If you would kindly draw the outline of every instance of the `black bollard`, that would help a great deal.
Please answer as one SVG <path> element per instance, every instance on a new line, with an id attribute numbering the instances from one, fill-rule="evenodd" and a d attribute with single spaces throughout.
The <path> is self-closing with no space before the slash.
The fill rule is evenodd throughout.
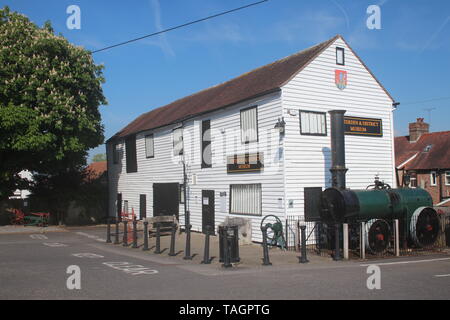
<path id="1" fill-rule="evenodd" d="M 231 245 L 230 240 L 231 240 L 228 234 L 228 227 L 224 227 L 223 230 L 223 248 L 224 258 L 224 262 L 221 267 L 228 268 L 232 267 L 231 260 Z"/>
<path id="2" fill-rule="evenodd" d="M 263 239 L 263 261 L 262 265 L 267 266 L 273 265 L 270 263 L 269 256 L 267 241 L 267 228 L 266 226 L 262 226 L 261 228 Z"/>
<path id="3" fill-rule="evenodd" d="M 175 256 L 175 238 L 176 234 L 177 226 L 174 222 L 172 225 L 171 236 L 170 251 L 168 255 L 171 256 Z"/>
<path id="4" fill-rule="evenodd" d="M 115 230 L 115 239 L 114 244 L 119 244 L 119 223 L 117 219 L 116 218 L 115 225 L 116 225 Z"/>
<path id="5" fill-rule="evenodd" d="M 107 238 L 106 243 L 112 243 L 111 238 L 111 220 L 109 216 L 107 219 Z"/>
<path id="6" fill-rule="evenodd" d="M 144 224 L 144 228 L 143 232 L 144 236 L 144 240 L 143 251 L 147 251 L 149 250 L 148 243 L 148 222 L 146 221 L 144 221 L 143 226 Z"/>
<path id="7" fill-rule="evenodd" d="M 132 223 L 133 223 L 133 243 L 132 248 L 138 248 L 137 239 L 137 222 L 135 217 Z"/>
<path id="8" fill-rule="evenodd" d="M 334 261 L 338 261 L 342 260 L 342 258 L 340 254 L 340 226 L 337 222 L 335 226 L 335 253 L 333 259 Z"/>
<path id="9" fill-rule="evenodd" d="M 208 225 L 206 227 L 205 243 L 204 254 L 204 258 L 202 262 L 200 263 L 205 264 L 209 264 L 211 263 L 209 255 L 210 239 L 211 227 L 212 226 Z"/>
<path id="10" fill-rule="evenodd" d="M 192 228 L 192 224 L 191 226 L 190 224 L 186 226 L 186 240 L 185 255 L 183 259 L 186 260 L 192 260 L 192 257 L 190 252 L 191 246 L 190 248 L 191 242 L 191 236 L 190 229 Z"/>
<path id="11" fill-rule="evenodd" d="M 306 226 L 300 226 L 301 232 L 301 256 L 299 260 L 299 263 L 308 263 L 309 261 L 308 259 L 307 261 L 306 243 Z"/>
<path id="12" fill-rule="evenodd" d="M 123 239 L 123 246 L 128 246 L 128 232 L 127 227 L 128 221 L 126 220 L 123 221 L 124 226 Z"/>
<path id="13" fill-rule="evenodd" d="M 156 254 L 160 254 L 161 253 L 160 246 L 160 224 L 158 223 L 156 223 L 156 245 L 154 253 Z"/>

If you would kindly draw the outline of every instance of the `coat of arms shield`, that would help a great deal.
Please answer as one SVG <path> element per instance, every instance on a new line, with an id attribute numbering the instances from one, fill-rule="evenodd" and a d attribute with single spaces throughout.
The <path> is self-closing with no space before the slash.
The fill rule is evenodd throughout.
<path id="1" fill-rule="evenodd" d="M 339 70 L 335 70 L 335 82 L 337 87 L 341 90 L 345 89 L 347 85 L 347 71 Z"/>

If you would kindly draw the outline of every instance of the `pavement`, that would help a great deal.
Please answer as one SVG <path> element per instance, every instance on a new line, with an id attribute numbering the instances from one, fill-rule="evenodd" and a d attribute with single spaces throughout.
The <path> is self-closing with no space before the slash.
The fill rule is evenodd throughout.
<path id="1" fill-rule="evenodd" d="M 155 238 L 150 239 L 150 251 L 106 243 L 106 226 L 90 227 L 66 228 L 57 232 L 36 231 L 30 229 L 26 232 L 3 233 L 0 227 L 0 299 L 146 299 L 171 300 L 175 299 L 200 300 L 246 300 L 347 299 L 450 299 L 450 253 L 435 255 L 364 261 L 357 260 L 334 262 L 328 257 L 309 255 L 307 264 L 298 264 L 298 253 L 276 249 L 269 250 L 272 266 L 262 266 L 262 247 L 256 244 L 240 246 L 241 262 L 230 268 L 223 268 L 218 259 L 218 237 L 211 237 L 211 250 L 212 264 L 202 265 L 204 235 L 192 232 L 192 260 L 183 260 L 185 234 L 177 235 L 176 250 L 178 256 L 168 257 L 170 236 L 162 237 L 161 246 L 162 254 L 154 254 Z M 379 268 L 380 277 L 378 282 L 373 280 L 374 265 Z M 79 282 L 73 278 L 79 273 Z M 79 288 L 74 283 L 81 284 Z"/>

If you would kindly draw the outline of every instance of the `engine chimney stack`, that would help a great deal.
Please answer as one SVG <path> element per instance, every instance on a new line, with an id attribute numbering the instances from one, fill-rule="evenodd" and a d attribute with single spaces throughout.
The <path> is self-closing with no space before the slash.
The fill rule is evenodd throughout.
<path id="1" fill-rule="evenodd" d="M 332 186 L 339 189 L 346 189 L 346 173 L 348 169 L 345 166 L 345 146 L 344 123 L 344 114 L 347 112 L 344 110 L 333 110 L 329 112 L 331 117 L 331 143 L 332 163 L 332 167 L 330 170 L 332 174 Z"/>

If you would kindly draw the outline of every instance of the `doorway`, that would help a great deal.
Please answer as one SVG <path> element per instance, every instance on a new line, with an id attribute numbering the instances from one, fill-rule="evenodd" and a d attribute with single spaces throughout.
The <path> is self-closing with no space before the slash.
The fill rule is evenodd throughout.
<path id="1" fill-rule="evenodd" d="M 208 225 L 211 226 L 212 234 L 215 234 L 215 194 L 214 190 L 202 190 L 202 232 L 206 234 L 206 228 Z"/>

